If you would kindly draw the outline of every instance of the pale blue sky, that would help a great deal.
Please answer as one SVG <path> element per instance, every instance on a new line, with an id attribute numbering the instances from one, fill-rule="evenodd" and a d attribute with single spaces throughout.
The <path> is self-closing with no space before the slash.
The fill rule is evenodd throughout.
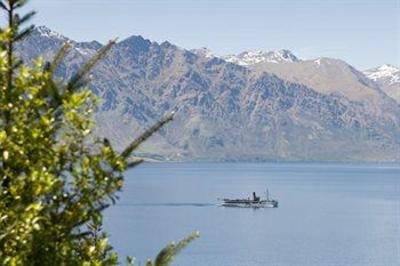
<path id="1" fill-rule="evenodd" d="M 235 53 L 248 49 L 260 49 L 267 50 L 285 48 L 292 50 L 299 58 L 314 58 L 322 56 L 340 58 L 361 69 L 367 68 L 387 63 L 400 66 L 400 0 L 269 0 L 140 0 L 31 0 L 30 7 L 39 12 L 34 22 L 38 25 L 45 25 L 75 40 L 98 40 L 103 42 L 116 36 L 122 39 L 132 35 L 140 35 L 155 41 L 167 40 L 181 47 L 189 49 L 206 46 L 219 54 Z"/>

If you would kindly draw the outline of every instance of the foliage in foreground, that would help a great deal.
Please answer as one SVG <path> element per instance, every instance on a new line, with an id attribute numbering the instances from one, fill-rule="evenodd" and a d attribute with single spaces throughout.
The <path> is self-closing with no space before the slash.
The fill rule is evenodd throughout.
<path id="1" fill-rule="evenodd" d="M 32 26 L 21 31 L 21 27 L 34 15 L 34 11 L 22 17 L 14 12 L 26 4 L 26 0 L 0 1 L 0 8 L 8 15 L 8 28 L 2 28 L 0 34 L 0 261 L 2 265 L 118 265 L 118 255 L 113 250 L 101 228 L 103 211 L 117 200 L 117 193 L 123 186 L 123 173 L 126 169 L 137 166 L 142 161 L 130 161 L 131 154 L 138 146 L 166 123 L 172 119 L 172 114 L 165 117 L 135 140 L 121 153 L 115 151 L 108 140 L 94 137 L 92 133 L 93 123 L 90 117 L 96 106 L 96 97 L 84 87 L 87 81 L 85 76 L 113 45 L 113 41 L 104 47 L 66 83 L 53 79 L 53 73 L 68 51 L 68 44 L 62 49 L 51 64 L 37 60 L 34 67 L 29 67 L 16 59 L 13 52 L 15 43 L 25 37 L 32 30 Z M 198 235 L 193 235 L 176 245 L 170 245 L 161 251 L 154 263 L 149 261 L 147 265 L 168 265 L 176 254 Z"/>
<path id="2" fill-rule="evenodd" d="M 173 242 L 160 251 L 160 252 L 157 256 L 154 262 L 150 260 L 146 262 L 145 266 L 167 266 L 171 264 L 175 256 L 183 249 L 199 236 L 199 232 L 194 232 L 193 234 L 182 240 L 176 244 Z M 128 265 L 130 265 L 135 266 L 134 262 L 132 258 L 128 258 Z"/>

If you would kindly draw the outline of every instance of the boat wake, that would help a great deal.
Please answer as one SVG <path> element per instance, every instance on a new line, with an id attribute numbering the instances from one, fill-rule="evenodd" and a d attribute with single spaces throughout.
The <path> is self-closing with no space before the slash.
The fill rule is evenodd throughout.
<path id="1" fill-rule="evenodd" d="M 217 204 L 213 203 L 180 203 L 173 202 L 169 203 L 143 203 L 123 204 L 118 204 L 119 206 L 123 206 L 142 207 L 204 207 L 217 206 Z"/>

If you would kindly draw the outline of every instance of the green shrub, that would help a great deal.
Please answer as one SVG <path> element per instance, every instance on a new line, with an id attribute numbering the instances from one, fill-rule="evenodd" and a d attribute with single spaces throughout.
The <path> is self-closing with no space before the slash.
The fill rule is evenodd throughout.
<path id="1" fill-rule="evenodd" d="M 0 1 L 0 6 L 8 17 L 8 27 L 1 29 L 0 36 L 0 261 L 2 265 L 118 265 L 118 256 L 107 241 L 106 235 L 101 228 L 103 211 L 117 200 L 117 192 L 123 187 L 123 173 L 126 169 L 137 166 L 141 161 L 130 161 L 131 154 L 138 146 L 166 123 L 172 119 L 172 114 L 166 116 L 159 122 L 134 141 L 121 153 L 115 151 L 108 140 L 95 137 L 91 132 L 94 123 L 90 118 L 98 99 L 85 87 L 86 81 L 85 76 L 113 45 L 114 41 L 105 46 L 67 82 L 60 82 L 54 79 L 53 73 L 69 49 L 68 44 L 63 47 L 52 63 L 45 63 L 38 59 L 33 67 L 28 67 L 16 58 L 13 51 L 15 43 L 25 37 L 32 30 L 32 26 L 21 30 L 24 24 L 33 16 L 34 12 L 20 16 L 14 12 L 26 4 L 26 0 Z M 155 265 L 167 265 L 176 253 L 198 235 L 193 235 L 177 245 L 170 245 L 163 250 L 155 261 Z"/>

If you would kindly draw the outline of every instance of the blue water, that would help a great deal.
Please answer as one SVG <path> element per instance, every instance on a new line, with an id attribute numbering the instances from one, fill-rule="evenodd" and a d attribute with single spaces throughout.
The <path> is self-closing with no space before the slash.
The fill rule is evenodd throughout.
<path id="1" fill-rule="evenodd" d="M 125 186 L 118 204 L 106 211 L 105 228 L 110 235 L 110 241 L 122 256 L 131 255 L 143 262 L 148 258 L 154 258 L 161 247 L 173 240 L 178 240 L 196 230 L 202 235 L 178 256 L 173 265 L 188 266 L 357 266 L 400 266 L 400 165 L 390 164 L 312 164 L 290 163 L 154 163 L 141 166 L 126 173 Z M 272 197 L 279 200 L 279 209 L 250 209 L 217 207 L 217 197 L 247 197 L 254 191 L 261 195 L 267 185 Z"/>

